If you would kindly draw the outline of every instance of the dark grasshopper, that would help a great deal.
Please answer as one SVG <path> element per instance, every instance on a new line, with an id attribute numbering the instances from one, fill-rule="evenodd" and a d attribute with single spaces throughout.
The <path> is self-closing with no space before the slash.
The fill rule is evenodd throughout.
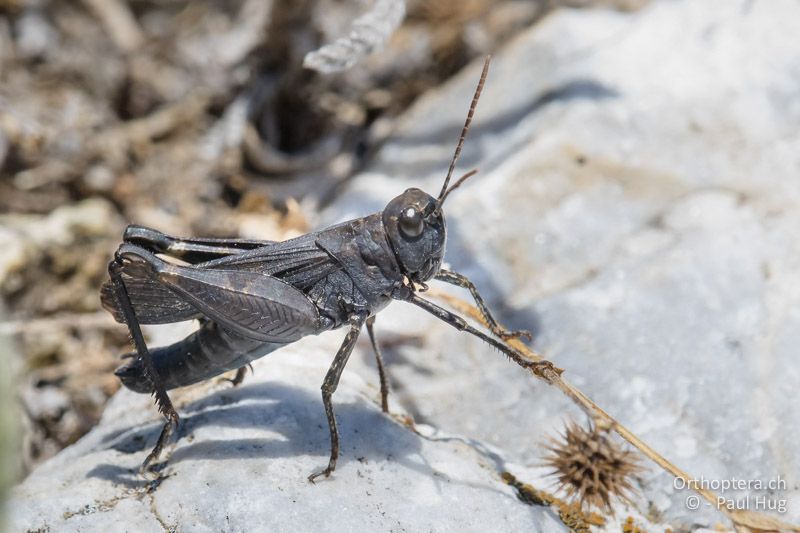
<path id="1" fill-rule="evenodd" d="M 361 329 L 365 325 L 377 358 L 383 411 L 387 411 L 388 384 L 373 327 L 376 314 L 394 299 L 413 303 L 442 320 L 489 343 L 523 367 L 531 369 L 550 363 L 530 361 L 501 341 L 528 333 L 503 329 L 492 316 L 473 284 L 464 276 L 441 268 L 445 248 L 446 230 L 442 207 L 447 195 L 475 172 L 470 172 L 448 187 L 490 65 L 487 59 L 441 193 L 435 198 L 413 187 L 390 201 L 383 211 L 282 242 L 218 239 L 180 239 L 140 226 L 129 226 L 109 267 L 110 281 L 103 285 L 101 296 L 104 307 L 120 322 L 127 323 L 136 349 L 131 362 L 115 371 L 125 386 L 137 392 L 152 393 L 166 422 L 156 444 L 142 466 L 145 471 L 159 455 L 180 419 L 165 391 L 205 380 L 237 368 L 236 384 L 241 381 L 248 363 L 303 337 L 345 326 L 349 329 L 320 388 L 332 440 L 328 467 L 309 476 L 309 480 L 334 472 L 340 447 L 332 398 Z M 496 338 L 483 333 L 458 316 L 416 294 L 432 278 L 468 289 Z M 139 325 L 169 323 L 199 318 L 200 328 L 179 343 L 150 350 L 146 345 Z M 162 255 L 182 262 L 167 261 Z"/>

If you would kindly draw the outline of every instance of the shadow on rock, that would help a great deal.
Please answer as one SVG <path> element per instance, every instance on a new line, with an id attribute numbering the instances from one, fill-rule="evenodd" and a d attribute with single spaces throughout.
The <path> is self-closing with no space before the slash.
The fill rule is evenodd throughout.
<path id="1" fill-rule="evenodd" d="M 270 459 L 303 455 L 320 456 L 319 467 L 327 462 L 330 441 L 328 428 L 320 396 L 305 390 L 270 381 L 217 392 L 190 404 L 181 410 L 183 414 L 178 432 L 177 446 L 162 465 L 174 465 L 186 461 L 240 459 Z M 433 471 L 418 459 L 410 459 L 420 451 L 419 438 L 382 413 L 362 403 L 337 404 L 334 397 L 341 447 L 339 468 L 353 459 L 390 458 L 406 467 L 428 474 Z M 139 428 L 114 432 L 101 441 L 105 447 L 127 454 L 149 449 L 154 445 L 161 428 L 160 422 Z M 149 482 L 138 475 L 138 464 L 128 467 L 112 464 L 101 464 L 90 471 L 86 476 L 105 479 L 130 488 L 144 488 Z M 206 427 L 265 430 L 271 435 L 262 437 L 256 436 L 241 438 L 225 438 L 225 432 L 221 430 L 219 439 L 191 442 L 198 430 Z"/>
<path id="2" fill-rule="evenodd" d="M 551 104 L 582 100 L 593 101 L 615 99 L 621 96 L 617 90 L 593 79 L 575 79 L 567 81 L 560 85 L 546 90 L 538 94 L 532 92 L 528 101 L 524 101 L 512 108 L 488 118 L 479 120 L 471 126 L 470 137 L 474 139 L 488 133 L 498 136 L 516 126 L 522 118 L 537 113 Z M 395 145 L 405 147 L 423 146 L 439 143 L 443 139 L 457 139 L 464 121 L 460 117 L 451 124 L 426 128 L 421 132 L 415 132 L 396 136 L 391 142 Z M 481 153 L 479 146 L 472 146 L 469 150 L 465 150 L 460 159 L 460 167 L 470 168 L 483 163 L 480 170 L 487 171 L 487 154 Z M 414 168 L 421 174 L 434 173 L 442 162 L 432 160 L 421 167 L 418 163 Z M 384 170 L 390 175 L 405 175 L 409 166 L 395 165 L 385 162 Z M 464 113 L 468 108 L 465 103 Z"/>

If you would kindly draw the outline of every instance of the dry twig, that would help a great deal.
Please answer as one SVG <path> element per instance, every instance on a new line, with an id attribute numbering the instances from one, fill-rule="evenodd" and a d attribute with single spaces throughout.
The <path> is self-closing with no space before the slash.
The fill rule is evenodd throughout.
<path id="1" fill-rule="evenodd" d="M 590 416 L 597 425 L 613 431 L 670 474 L 685 481 L 696 479 L 672 463 L 648 445 L 631 431 L 616 420 L 576 387 L 563 379 L 559 372 L 546 368 L 541 374 L 534 374 L 560 390 Z M 744 532 L 751 531 L 787 531 L 800 532 L 800 526 L 787 523 L 765 514 L 753 511 L 741 510 L 732 510 L 718 505 L 719 497 L 714 491 L 692 484 L 688 484 L 692 489 L 733 522 L 737 530 Z M 470 304 L 445 292 L 431 288 L 428 294 L 446 303 L 460 312 L 467 315 L 484 326 L 488 325 L 479 310 Z M 517 338 L 505 341 L 508 345 L 517 350 L 525 357 L 534 361 L 545 361 L 544 356 L 527 346 Z"/>
<path id="2" fill-rule="evenodd" d="M 144 43 L 145 38 L 134 16 L 126 2 L 122 0 L 84 0 L 85 4 L 91 9 L 104 25 L 108 35 L 120 50 L 126 53 L 133 52 Z"/>
<path id="3" fill-rule="evenodd" d="M 302 66 L 325 74 L 329 74 L 346 70 L 368 55 L 384 47 L 391 36 L 399 26 L 405 16 L 405 0 L 376 0 L 370 11 L 354 20 L 350 34 L 307 54 L 304 59 Z"/>

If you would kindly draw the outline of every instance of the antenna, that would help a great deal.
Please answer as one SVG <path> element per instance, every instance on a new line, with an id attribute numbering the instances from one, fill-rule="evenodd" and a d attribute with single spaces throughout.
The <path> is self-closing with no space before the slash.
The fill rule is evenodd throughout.
<path id="1" fill-rule="evenodd" d="M 487 77 L 489 66 L 491 59 L 491 55 L 487 55 L 477 87 L 473 97 L 465 123 L 462 129 L 460 137 L 446 177 L 441 191 L 437 200 L 437 210 L 439 209 L 448 193 L 448 186 L 453 173 L 469 128 L 480 96 Z M 453 188 L 459 185 L 466 178 L 462 178 Z"/>
<path id="2" fill-rule="evenodd" d="M 438 205 L 442 205 L 447 197 L 451 192 L 457 188 L 465 181 L 474 175 L 478 173 L 478 169 L 473 169 L 462 176 L 451 186 L 445 191 L 441 198 L 438 202 Z"/>

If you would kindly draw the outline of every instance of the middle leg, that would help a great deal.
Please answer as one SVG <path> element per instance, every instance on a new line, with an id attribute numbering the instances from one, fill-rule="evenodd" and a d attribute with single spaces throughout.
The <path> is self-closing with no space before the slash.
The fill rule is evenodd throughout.
<path id="1" fill-rule="evenodd" d="M 248 367 L 252 373 L 253 371 L 252 365 L 248 364 L 237 369 L 235 376 L 231 379 L 226 378 L 225 380 L 231 383 L 233 387 L 238 387 L 243 381 L 246 375 Z"/>
<path id="2" fill-rule="evenodd" d="M 367 314 L 354 314 L 349 317 L 350 328 L 327 373 L 321 389 L 323 402 L 329 427 L 331 443 L 331 448 L 328 466 L 321 471 L 312 474 L 307 478 L 312 483 L 320 476 L 328 477 L 335 469 L 339 453 L 339 438 L 332 400 L 332 395 L 336 390 L 343 370 L 355 345 L 362 326 L 367 318 Z"/>
<path id="3" fill-rule="evenodd" d="M 374 331 L 375 316 L 373 315 L 366 320 L 366 327 L 375 356 L 380 382 L 381 405 L 383 413 L 388 413 L 388 403 L 389 385 L 381 350 L 375 336 Z"/>

